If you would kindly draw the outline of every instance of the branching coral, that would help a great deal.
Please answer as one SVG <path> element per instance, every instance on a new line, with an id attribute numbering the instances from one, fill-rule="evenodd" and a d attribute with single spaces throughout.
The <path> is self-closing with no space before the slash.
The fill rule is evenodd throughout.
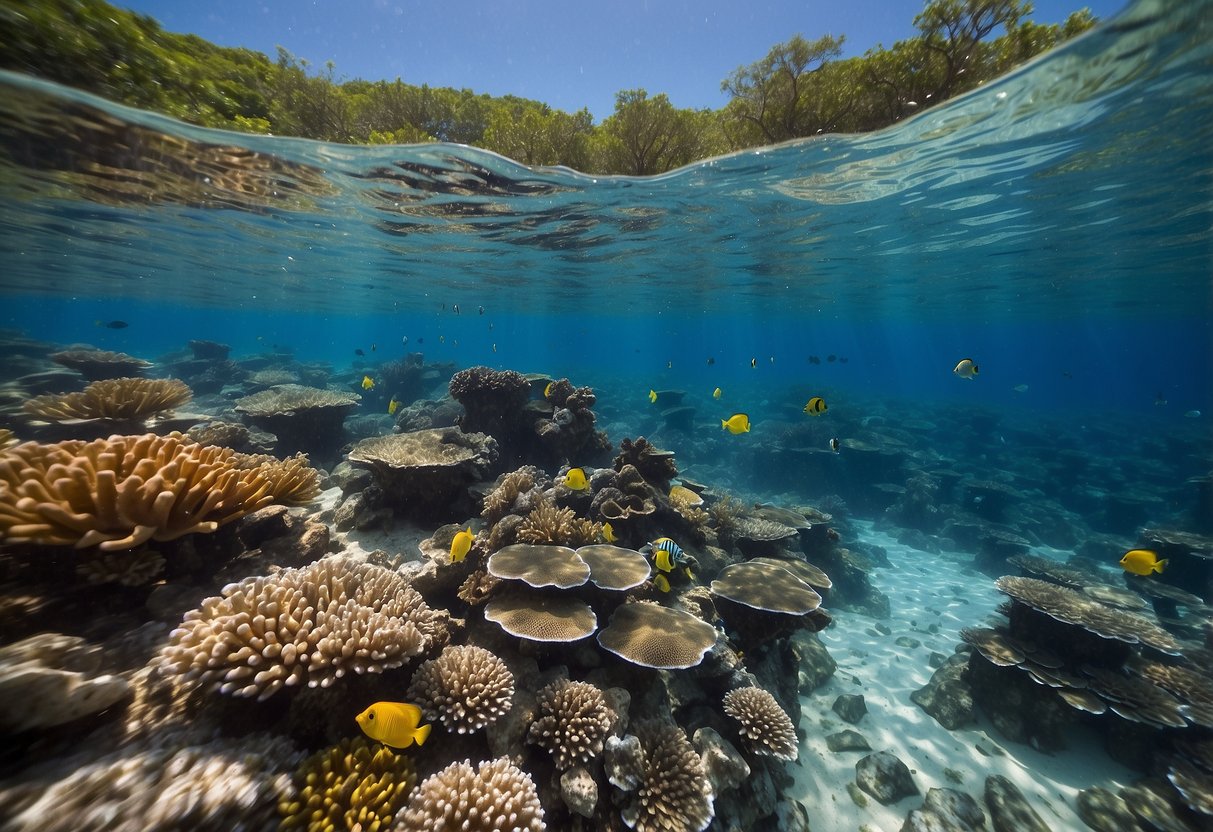
<path id="1" fill-rule="evenodd" d="M 303 762 L 295 776 L 295 796 L 279 802 L 282 830 L 305 829 L 310 832 L 340 829 L 389 829 L 397 812 L 405 805 L 418 779 L 410 759 L 382 745 L 374 749 L 364 737 L 346 738 L 339 744 L 318 752 Z"/>
<path id="2" fill-rule="evenodd" d="M 92 382 L 81 392 L 58 395 L 50 394 L 36 397 L 24 402 L 23 409 L 26 413 L 54 422 L 79 419 L 140 420 L 182 406 L 192 399 L 192 391 L 184 382 L 173 379 L 114 378 Z"/>
<path id="3" fill-rule="evenodd" d="M 167 541 L 192 533 L 213 532 L 222 525 L 276 501 L 275 490 L 281 488 L 288 500 L 306 492 L 307 471 L 300 461 L 290 462 L 277 475 L 262 466 L 241 470 L 238 456 L 229 449 L 187 443 L 178 432 L 165 436 L 115 436 L 90 442 L 70 441 L 52 444 L 25 443 L 0 454 L 0 538 L 8 542 L 47 545 L 98 546 L 104 551 L 128 549 L 150 540 Z"/>
<path id="4" fill-rule="evenodd" d="M 431 609 L 403 577 L 380 567 L 332 557 L 299 569 L 286 569 L 268 577 L 255 577 L 224 587 L 222 595 L 205 599 L 199 609 L 189 611 L 160 655 L 161 670 L 181 677 L 184 683 L 210 684 L 223 693 L 265 699 L 285 686 L 327 687 L 347 672 L 374 673 L 398 666 L 447 639 L 447 614 Z"/>
<path id="5" fill-rule="evenodd" d="M 527 516 L 519 526 L 516 533 L 516 539 L 524 543 L 565 545 L 575 547 L 592 541 L 581 539 L 586 531 L 576 524 L 577 517 L 574 511 L 568 508 L 559 508 L 547 500 L 542 500 Z"/>
<path id="6" fill-rule="evenodd" d="M 647 720 L 636 723 L 634 735 L 621 740 L 612 737 L 607 743 L 607 772 L 612 784 L 625 792 L 621 816 L 625 824 L 638 832 L 668 832 L 672 830 L 699 832 L 707 827 L 714 817 L 712 788 L 701 758 L 691 745 L 681 727 L 668 721 Z"/>
<path id="7" fill-rule="evenodd" d="M 311 467 L 308 456 L 300 452 L 285 459 L 279 459 L 271 455 L 236 455 L 236 464 L 241 469 L 258 471 L 270 484 L 270 488 L 276 502 L 288 505 L 305 505 L 316 499 L 321 492 L 319 472 Z"/>
<path id="8" fill-rule="evenodd" d="M 502 660 L 487 650 L 474 646 L 449 646 L 437 658 L 423 663 L 414 674 L 405 698 L 422 706 L 427 720 L 436 720 L 449 730 L 462 734 L 474 732 L 496 721 L 511 709 L 514 692 L 514 677 Z"/>
<path id="9" fill-rule="evenodd" d="M 614 714 L 607 705 L 601 690 L 592 684 L 561 679 L 540 690 L 537 695 L 539 716 L 531 725 L 528 734 L 529 741 L 546 749 L 551 753 L 557 768 L 563 771 L 575 765 L 587 763 L 599 754 L 615 720 Z"/>
<path id="10" fill-rule="evenodd" d="M 798 757 L 798 739 L 792 721 L 769 691 L 753 686 L 735 689 L 726 694 L 723 700 L 723 707 L 726 714 L 737 721 L 741 735 L 752 752 L 790 761 Z"/>
<path id="11" fill-rule="evenodd" d="M 410 830 L 462 830 L 466 832 L 541 832 L 545 829 L 544 814 L 534 783 L 529 775 L 504 757 L 483 763 L 474 770 L 469 760 L 453 763 L 425 780 L 416 788 L 406 807 L 398 816 L 398 825 Z"/>
<path id="12" fill-rule="evenodd" d="M 519 495 L 528 491 L 535 486 L 535 479 L 530 470 L 524 468 L 504 475 L 498 485 L 485 497 L 482 516 L 490 525 L 498 522 L 509 513 Z"/>

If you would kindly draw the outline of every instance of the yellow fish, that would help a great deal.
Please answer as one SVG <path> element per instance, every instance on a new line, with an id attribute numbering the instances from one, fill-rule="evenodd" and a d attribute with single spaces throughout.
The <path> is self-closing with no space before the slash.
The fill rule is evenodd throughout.
<path id="1" fill-rule="evenodd" d="M 810 398 L 810 399 L 803 409 L 803 412 L 810 415 L 816 416 L 826 412 L 828 408 L 823 398 L 818 396 Z"/>
<path id="2" fill-rule="evenodd" d="M 666 593 L 670 592 L 670 583 L 664 574 L 658 574 L 653 580 L 654 584 L 661 592 Z"/>
<path id="3" fill-rule="evenodd" d="M 682 549 L 670 538 L 663 537 L 653 542 L 654 563 L 661 572 L 671 572 L 683 554 Z"/>
<path id="4" fill-rule="evenodd" d="M 713 390 L 712 397 L 715 399 L 720 399 L 722 395 L 722 390 L 718 387 Z"/>
<path id="5" fill-rule="evenodd" d="M 471 532 L 469 526 L 466 530 L 458 532 L 454 537 L 451 544 L 450 551 L 451 563 L 456 563 L 460 562 L 465 558 L 471 547 L 474 541 L 474 537 Z"/>
<path id="6" fill-rule="evenodd" d="M 607 543 L 616 543 L 617 538 L 609 521 L 602 524 L 602 536 Z"/>
<path id="7" fill-rule="evenodd" d="M 420 746 L 425 742 L 432 728 L 430 724 L 420 725 L 422 714 L 421 708 L 414 704 L 381 701 L 370 706 L 355 718 L 364 733 L 369 737 L 393 748 L 407 748 L 415 742 Z"/>
<path id="8" fill-rule="evenodd" d="M 1159 560 L 1155 551 L 1143 549 L 1135 549 L 1129 551 L 1120 559 L 1119 563 L 1126 571 L 1139 576 L 1147 576 L 1153 573 L 1161 573 L 1168 563 L 1167 559 Z"/>
<path id="9" fill-rule="evenodd" d="M 733 415 L 728 420 L 721 420 L 722 429 L 726 429 L 731 433 L 735 435 L 750 431 L 750 422 L 748 416 L 743 413 L 738 413 Z"/>
<path id="10" fill-rule="evenodd" d="M 389 402 L 387 411 L 389 415 L 394 415 L 399 407 L 400 402 L 393 397 Z"/>
<path id="11" fill-rule="evenodd" d="M 550 397 L 551 391 L 554 385 L 554 382 L 550 382 L 545 386 L 543 394 L 545 399 Z"/>
<path id="12" fill-rule="evenodd" d="M 368 375 L 364 375 L 361 385 L 364 390 L 370 390 L 374 388 L 375 384 L 374 380 Z"/>
<path id="13" fill-rule="evenodd" d="M 654 390 L 650 389 L 648 396 L 650 402 L 653 403 L 657 402 L 658 394 Z"/>
<path id="14" fill-rule="evenodd" d="M 579 468 L 573 468 L 568 471 L 564 480 L 565 485 L 572 490 L 577 491 L 581 491 L 586 490 L 589 486 L 583 469 Z"/>
<path id="15" fill-rule="evenodd" d="M 953 370 L 954 374 L 963 379 L 972 380 L 978 375 L 978 367 L 971 358 L 964 358 L 957 363 Z"/>

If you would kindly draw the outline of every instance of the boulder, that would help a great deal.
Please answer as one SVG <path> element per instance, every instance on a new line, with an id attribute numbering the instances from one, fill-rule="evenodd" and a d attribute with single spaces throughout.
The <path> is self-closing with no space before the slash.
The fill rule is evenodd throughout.
<path id="1" fill-rule="evenodd" d="M 920 793 L 907 767 L 898 757 L 888 752 L 877 752 L 866 756 L 857 762 L 855 781 L 859 788 L 886 806 L 906 797 Z"/>

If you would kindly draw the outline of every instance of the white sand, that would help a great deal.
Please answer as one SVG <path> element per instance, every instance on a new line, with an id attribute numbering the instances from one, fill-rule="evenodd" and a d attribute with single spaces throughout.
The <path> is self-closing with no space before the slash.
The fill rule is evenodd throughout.
<path id="1" fill-rule="evenodd" d="M 927 661 L 932 651 L 951 656 L 963 627 L 982 625 L 1006 597 L 996 591 L 992 580 L 948 556 L 914 550 L 863 525 L 862 538 L 886 548 L 892 567 L 876 569 L 871 577 L 875 586 L 888 595 L 893 608 L 887 636 L 872 631 L 877 620 L 858 614 L 832 610 L 835 625 L 820 635 L 839 667 L 835 675 L 811 695 L 802 697 L 802 726 L 809 735 L 800 750 L 800 766 L 790 764 L 797 781 L 790 794 L 808 807 L 813 832 L 855 832 L 866 824 L 871 831 L 898 832 L 908 811 L 918 807 L 930 787 L 947 787 L 968 793 L 982 803 L 985 776 L 999 773 L 1015 783 L 1047 824 L 1057 832 L 1088 829 L 1071 809 L 1077 792 L 1096 784 L 1115 790 L 1141 776 L 1112 761 L 1103 750 L 1100 739 L 1087 729 L 1076 728 L 1066 737 L 1069 748 L 1055 754 L 1041 753 L 1026 745 L 1005 741 L 982 715 L 978 727 L 949 732 L 910 700 L 910 693 L 926 684 L 933 671 Z M 830 752 L 825 736 L 849 728 L 863 734 L 874 751 L 888 750 L 906 762 L 921 793 L 886 808 L 868 795 L 866 808 L 855 805 L 846 787 L 855 779 L 855 763 L 871 751 Z M 854 726 L 847 724 L 830 709 L 836 697 L 841 694 L 863 694 L 869 712 Z M 894 640 L 905 634 L 922 642 L 918 648 L 897 647 Z M 959 786 L 945 775 L 945 768 L 963 773 Z M 932 623 L 939 625 L 937 634 L 926 631 Z M 992 752 L 989 757 L 977 751 L 978 745 Z"/>

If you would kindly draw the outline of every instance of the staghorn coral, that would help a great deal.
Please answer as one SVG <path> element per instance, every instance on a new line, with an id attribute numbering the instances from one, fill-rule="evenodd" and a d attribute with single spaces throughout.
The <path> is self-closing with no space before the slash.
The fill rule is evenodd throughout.
<path id="1" fill-rule="evenodd" d="M 305 829 L 309 832 L 323 832 L 336 829 L 379 829 L 389 827 L 398 811 L 405 805 L 417 781 L 415 769 L 410 759 L 380 744 L 374 747 L 362 736 L 342 740 L 339 744 L 315 753 L 304 761 L 295 775 L 295 792 L 290 799 L 281 800 L 278 805 L 282 820 L 280 828 L 284 830 Z"/>
<path id="2" fill-rule="evenodd" d="M 535 485 L 535 478 L 531 470 L 527 468 L 523 468 L 516 471 L 503 475 L 495 488 L 485 497 L 483 510 L 481 516 L 491 525 L 497 523 L 510 512 L 519 495 L 531 490 Z"/>
<path id="3" fill-rule="evenodd" d="M 546 686 L 537 693 L 539 717 L 530 725 L 527 740 L 546 749 L 552 756 L 558 770 L 564 771 L 576 765 L 588 763 L 602 752 L 604 742 L 616 720 L 614 713 L 607 705 L 602 691 L 593 684 L 562 679 Z"/>
<path id="4" fill-rule="evenodd" d="M 151 363 L 123 353 L 91 349 L 75 349 L 62 351 L 50 354 L 49 358 L 56 363 L 78 372 L 90 381 L 133 376 L 152 366 Z"/>
<path id="5" fill-rule="evenodd" d="M 328 558 L 299 569 L 285 569 L 267 577 L 252 577 L 225 587 L 221 595 L 204 599 L 200 608 L 188 612 L 159 656 L 161 671 L 181 678 L 182 683 L 211 685 L 214 689 L 237 696 L 265 699 L 285 686 L 327 687 L 347 672 L 376 673 L 398 666 L 447 639 L 447 613 L 432 610 L 404 578 L 383 568 L 342 558 Z"/>
<path id="6" fill-rule="evenodd" d="M 184 382 L 173 379 L 114 378 L 92 382 L 83 391 L 59 395 L 51 394 L 36 397 L 24 402 L 23 409 L 26 413 L 53 422 L 82 419 L 141 420 L 184 405 L 192 399 L 192 391 Z"/>
<path id="7" fill-rule="evenodd" d="M 8 542 L 44 545 L 98 546 L 103 552 L 132 548 L 149 540 L 167 541 L 192 533 L 206 533 L 276 501 L 275 487 L 285 488 L 288 497 L 294 497 L 295 476 L 273 479 L 263 467 L 240 469 L 237 455 L 229 449 L 203 446 L 185 441 L 179 432 L 167 435 L 115 436 L 90 442 L 68 441 L 53 444 L 25 443 L 0 454 L 0 538 Z M 302 467 L 290 469 L 302 477 Z"/>
<path id="8" fill-rule="evenodd" d="M 634 735 L 622 740 L 613 737 L 607 741 L 607 771 L 612 784 L 625 792 L 621 816 L 625 824 L 638 832 L 700 832 L 710 824 L 714 816 L 712 788 L 702 761 L 679 726 L 668 721 L 644 720 L 635 724 Z"/>
<path id="9" fill-rule="evenodd" d="M 771 756 L 784 760 L 791 761 L 797 758 L 799 744 L 794 725 L 789 717 L 770 693 L 762 688 L 751 686 L 731 690 L 723 697 L 723 707 L 726 714 L 738 722 L 739 731 L 752 753 Z"/>
<path id="10" fill-rule="evenodd" d="M 487 650 L 474 646 L 449 646 L 435 659 L 424 662 L 414 674 L 405 698 L 422 706 L 427 720 L 436 720 L 449 730 L 461 734 L 475 732 L 496 721 L 511 709 L 514 692 L 513 675 L 502 660 Z"/>
<path id="11" fill-rule="evenodd" d="M 462 830 L 466 832 L 541 832 L 545 829 L 544 814 L 535 786 L 530 776 L 510 762 L 508 758 L 503 757 L 483 762 L 474 770 L 469 759 L 453 763 L 425 780 L 417 787 L 404 810 L 397 817 L 397 827 L 409 830 Z"/>
<path id="12" fill-rule="evenodd" d="M 106 584 L 113 583 L 130 587 L 145 586 L 152 583 L 164 569 L 165 561 L 158 553 L 148 549 L 142 548 L 119 552 L 97 552 L 88 557 L 81 558 L 77 565 L 77 573 L 91 584 Z"/>

